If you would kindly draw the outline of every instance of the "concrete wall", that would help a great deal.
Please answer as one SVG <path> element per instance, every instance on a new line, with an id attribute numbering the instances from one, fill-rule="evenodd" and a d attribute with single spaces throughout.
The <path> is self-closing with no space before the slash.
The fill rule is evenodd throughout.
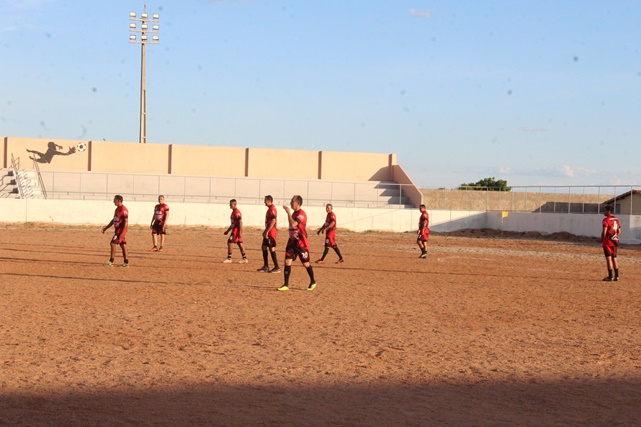
<path id="1" fill-rule="evenodd" d="M 509 212 L 507 217 L 502 218 L 502 212 L 487 212 L 487 228 L 518 232 L 536 231 L 546 234 L 558 232 L 567 232 L 575 235 L 593 237 L 600 237 L 602 229 L 603 214 L 581 214 Z M 641 244 L 641 216 L 617 215 L 621 222 L 622 231 L 621 242 L 628 244 Z"/>
<path id="2" fill-rule="evenodd" d="M 108 223 L 115 208 L 111 201 L 48 200 L 43 199 L 0 199 L 0 222 L 15 223 L 38 222 L 49 222 L 65 224 L 92 224 L 99 225 Z M 419 211 L 415 209 L 389 209 L 341 208 L 335 210 L 338 217 L 338 227 L 355 231 L 393 231 L 397 232 L 414 231 L 418 228 Z M 170 224 L 191 226 L 200 225 L 220 227 L 228 227 L 230 211 L 228 206 L 223 204 L 173 203 L 169 198 L 167 202 L 170 207 Z M 481 212 L 465 212 L 431 211 L 431 228 L 436 231 L 450 231 L 462 228 L 485 228 L 485 214 Z M 125 198 L 124 203 L 130 213 L 130 224 L 146 226 L 149 224 L 155 203 L 130 201 Z M 249 227 L 264 227 L 265 207 L 260 205 L 247 205 L 239 204 L 239 208 L 243 214 L 244 224 Z M 307 206 L 302 207 L 307 212 L 310 229 L 320 228 L 327 216 L 323 206 Z M 286 217 L 281 203 L 278 207 L 279 211 L 279 228 L 286 228 Z"/>
<path id="3" fill-rule="evenodd" d="M 602 212 L 601 204 L 613 196 L 605 194 L 596 194 L 599 188 L 593 187 L 594 194 L 569 194 L 566 189 L 566 193 L 512 191 L 508 192 L 492 191 L 482 191 L 439 189 L 422 189 L 423 200 L 427 207 L 432 209 L 453 210 L 477 210 L 500 211 L 504 210 L 530 212 L 541 212 L 574 213 L 578 214 L 587 213 L 597 213 Z"/>
<path id="4" fill-rule="evenodd" d="M 57 140 L 53 141 L 45 139 L 21 138 L 3 137 L 4 146 L 2 150 L 2 164 L 4 168 L 11 167 L 11 155 L 20 159 L 20 166 L 24 169 L 32 169 L 33 161 L 28 157 L 44 160 L 38 163 L 41 170 L 54 170 L 85 171 L 90 170 L 90 148 L 83 152 L 77 151 L 77 147 L 78 141 Z M 56 150 L 47 153 L 50 141 L 56 145 L 51 147 Z M 74 153 L 65 155 L 71 148 L 76 149 Z M 26 150 L 32 150 L 42 154 L 30 153 Z M 54 151 L 64 154 L 53 154 Z"/>
<path id="5" fill-rule="evenodd" d="M 169 173 L 179 175 L 193 175 L 210 176 L 233 177 L 241 177 L 246 175 L 246 149 L 235 147 L 214 147 L 171 145 L 170 150 L 171 155 L 170 162 Z"/>
<path id="6" fill-rule="evenodd" d="M 393 165 L 392 168 L 393 177 L 392 178 L 393 181 L 403 185 L 403 191 L 406 197 L 408 197 L 412 204 L 417 207 L 424 203 L 423 194 L 415 185 L 409 176 L 400 165 Z M 427 205 L 428 208 L 436 209 L 436 207 Z"/>
<path id="7" fill-rule="evenodd" d="M 444 211 L 428 210 L 430 217 L 430 228 L 437 233 L 469 228 L 475 229 L 488 228 L 519 232 L 536 231 L 546 234 L 557 232 L 566 232 L 577 235 L 596 237 L 600 236 L 602 215 L 592 214 L 510 213 L 503 219 L 500 212 L 460 211 Z M 50 222 L 66 224 L 88 224 L 103 225 L 110 221 L 114 208 L 113 202 L 104 201 L 47 200 L 39 199 L 0 199 L 0 222 L 16 223 L 37 222 Z M 403 232 L 417 230 L 419 214 L 417 209 L 388 209 L 342 208 L 336 210 L 339 227 L 358 232 L 372 230 Z M 198 225 L 221 227 L 229 226 L 229 207 L 222 204 L 179 203 L 166 200 L 170 207 L 170 224 L 191 226 Z M 641 244 L 641 216 L 621 216 L 622 230 L 622 244 Z M 130 211 L 130 224 L 148 226 L 155 203 L 129 201 L 125 199 L 125 204 Z M 238 205 L 244 216 L 244 224 L 249 227 L 264 227 L 265 206 L 256 205 Z M 310 230 L 318 229 L 324 221 L 326 214 L 322 206 L 303 206 L 308 216 Z M 284 212 L 279 205 L 279 228 L 284 229 L 286 225 Z"/>
<path id="8" fill-rule="evenodd" d="M 254 148 L 249 149 L 248 164 L 248 177 L 275 178 L 284 177 L 296 179 L 321 179 L 319 168 L 319 152 L 308 150 L 293 150 L 259 149 Z"/>
<path id="9" fill-rule="evenodd" d="M 21 160 L 21 168 L 32 169 L 32 162 L 28 157 L 47 158 L 38 164 L 42 171 L 80 171 L 146 174 L 168 174 L 201 176 L 269 178 L 360 181 L 390 181 L 393 177 L 392 167 L 396 164 L 396 156 L 392 154 L 336 152 L 324 152 L 312 150 L 291 150 L 229 147 L 211 147 L 180 145 L 146 144 L 118 142 L 65 140 L 53 140 L 38 138 L 25 138 L 3 137 L 0 167 L 10 167 L 11 155 Z M 86 151 L 76 151 L 66 155 L 70 148 L 76 148 L 80 142 L 87 144 Z M 46 154 L 50 143 L 55 144 L 55 149 Z M 39 151 L 43 156 L 30 153 L 26 150 Z"/>
<path id="10" fill-rule="evenodd" d="M 394 154 L 358 153 L 321 152 L 321 176 L 327 180 L 364 181 L 393 181 L 393 175 L 392 166 L 396 164 L 396 157 Z"/>

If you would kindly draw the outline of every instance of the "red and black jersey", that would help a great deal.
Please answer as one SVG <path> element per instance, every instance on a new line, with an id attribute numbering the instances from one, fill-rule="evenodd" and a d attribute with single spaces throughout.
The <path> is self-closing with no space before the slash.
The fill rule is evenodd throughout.
<path id="1" fill-rule="evenodd" d="M 292 213 L 292 219 L 299 224 L 295 227 L 289 227 L 289 237 L 288 246 L 292 245 L 309 250 L 309 245 L 308 241 L 306 228 L 307 218 L 305 212 L 301 209 Z"/>

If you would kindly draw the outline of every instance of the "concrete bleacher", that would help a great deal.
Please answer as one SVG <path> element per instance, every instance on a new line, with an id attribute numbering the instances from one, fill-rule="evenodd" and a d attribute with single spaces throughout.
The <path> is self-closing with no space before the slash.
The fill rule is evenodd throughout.
<path id="1" fill-rule="evenodd" d="M 49 198 L 54 199 L 87 200 L 111 200 L 115 194 L 121 194 L 126 200 L 139 201 L 155 201 L 159 194 L 164 194 L 169 201 L 189 203 L 226 203 L 233 197 L 243 204 L 262 204 L 265 195 L 271 194 L 277 204 L 288 203 L 293 194 L 301 194 L 307 206 L 323 206 L 328 203 L 343 207 L 359 207 L 363 208 L 392 207 L 398 208 L 413 207 L 408 198 L 404 196 L 401 184 L 377 181 L 339 181 L 305 180 L 191 176 L 80 172 L 42 171 L 42 178 Z"/>

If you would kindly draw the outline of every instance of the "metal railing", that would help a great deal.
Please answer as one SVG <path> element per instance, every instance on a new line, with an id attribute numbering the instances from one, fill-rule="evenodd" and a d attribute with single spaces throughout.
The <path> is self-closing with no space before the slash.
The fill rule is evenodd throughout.
<path id="1" fill-rule="evenodd" d="M 37 173 L 38 185 L 42 193 L 43 198 L 47 200 L 47 194 L 43 179 L 42 180 L 42 175 L 37 161 L 33 160 L 33 163 L 34 169 Z"/>
<path id="2" fill-rule="evenodd" d="M 141 201 L 155 201 L 160 194 L 164 195 L 168 201 L 196 203 L 227 203 L 233 198 L 244 204 L 262 204 L 266 195 L 272 195 L 276 203 L 288 203 L 293 195 L 298 194 L 303 196 L 305 206 L 323 206 L 327 203 L 345 207 L 388 208 L 411 207 L 410 202 L 404 194 L 404 190 L 409 187 L 401 184 L 375 181 L 361 182 L 315 180 L 296 180 L 257 178 L 215 177 L 88 172 L 42 171 L 42 176 L 50 199 L 100 200 L 112 200 L 115 194 L 121 194 L 126 200 Z"/>
<path id="3" fill-rule="evenodd" d="M 22 180 L 20 176 L 20 158 L 15 159 L 12 153 L 11 156 L 11 166 L 20 198 L 25 198 L 25 190 L 23 186 Z"/>

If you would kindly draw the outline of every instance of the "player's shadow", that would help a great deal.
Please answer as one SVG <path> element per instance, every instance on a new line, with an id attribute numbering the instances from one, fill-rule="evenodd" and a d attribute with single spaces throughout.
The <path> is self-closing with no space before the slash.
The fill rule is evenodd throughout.
<path id="1" fill-rule="evenodd" d="M 154 279 L 150 280 L 131 279 L 120 277 L 86 277 L 88 276 L 78 277 L 61 275 L 18 273 L 7 272 L 3 273 L 0 273 L 0 276 L 29 277 L 51 279 L 59 279 L 67 282 L 72 281 L 77 281 L 85 283 L 100 282 L 108 282 L 106 283 L 119 282 L 141 284 L 177 286 L 189 286 L 200 285 L 196 282 L 186 283 L 188 282 L 171 281 L 171 282 Z M 105 269 L 122 269 L 122 267 L 115 266 L 113 267 L 105 267 Z M 134 267 L 129 267 L 130 269 Z"/>
<path id="2" fill-rule="evenodd" d="M 123 372 L 123 387 L 106 390 L 91 388 L 85 391 L 53 390 L 37 392 L 32 385 L 28 391 L 8 392 L 6 386 L 0 394 L 0 410 L 3 425 L 78 425 L 237 426 L 413 426 L 477 426 L 516 425 L 520 426 L 563 425 L 584 426 L 641 425 L 641 383 L 640 379 L 604 380 L 560 380 L 524 382 L 498 382 L 411 384 L 385 379 L 369 381 L 364 384 L 350 384 L 348 379 L 334 379 L 332 385 L 277 386 L 266 382 L 227 387 L 217 379 L 205 384 L 175 384 L 163 387 L 157 386 L 133 390 L 136 379 L 127 380 L 127 372 Z M 320 367 L 331 378 L 332 367 Z"/>

